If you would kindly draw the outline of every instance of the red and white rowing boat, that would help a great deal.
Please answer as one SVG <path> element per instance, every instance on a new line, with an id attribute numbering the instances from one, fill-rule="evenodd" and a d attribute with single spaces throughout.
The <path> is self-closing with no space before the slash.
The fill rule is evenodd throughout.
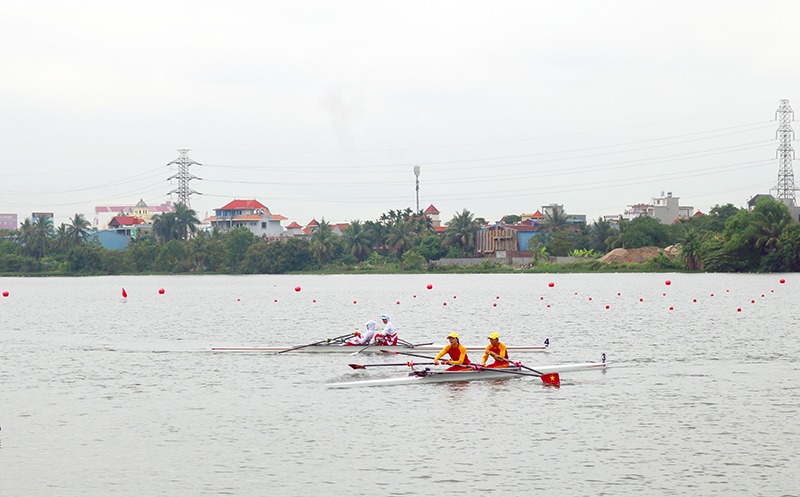
<path id="1" fill-rule="evenodd" d="M 511 367 L 507 368 L 482 368 L 475 370 L 453 371 L 443 371 L 415 370 L 407 376 L 391 378 L 334 383 L 327 384 L 327 388 L 345 388 L 375 386 L 388 386 L 408 384 L 438 383 L 443 382 L 502 379 L 517 376 L 538 376 L 526 372 L 520 367 Z M 606 362 L 599 363 L 580 363 L 544 366 L 537 366 L 533 368 L 543 376 L 566 372 L 597 369 L 606 369 Z"/>

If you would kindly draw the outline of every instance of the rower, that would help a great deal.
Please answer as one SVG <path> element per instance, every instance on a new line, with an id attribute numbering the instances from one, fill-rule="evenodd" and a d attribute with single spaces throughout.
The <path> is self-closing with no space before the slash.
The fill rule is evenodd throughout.
<path id="1" fill-rule="evenodd" d="M 490 341 L 490 345 L 486 347 L 484 354 L 480 365 L 491 368 L 502 368 L 509 367 L 508 357 L 508 353 L 505 345 L 499 341 L 499 335 L 497 332 L 493 332 L 487 337 Z M 491 354 L 493 359 L 493 363 L 487 366 L 486 363 Z M 505 361 L 499 358 L 502 357 L 506 359 Z"/>
<path id="2" fill-rule="evenodd" d="M 382 332 L 375 335 L 375 345 L 383 345 L 396 346 L 398 339 L 397 332 L 395 326 L 392 324 L 388 315 L 384 314 L 381 319 L 385 326 Z"/>
<path id="3" fill-rule="evenodd" d="M 370 320 L 365 323 L 366 328 L 366 332 L 364 333 L 355 332 L 353 337 L 349 340 L 342 345 L 348 346 L 363 345 L 368 345 L 375 336 L 375 329 L 376 321 Z"/>
<path id="4" fill-rule="evenodd" d="M 470 368 L 463 367 L 471 364 L 467 356 L 466 348 L 460 344 L 459 336 L 456 332 L 452 332 L 447 337 L 449 344 L 444 347 L 434 359 L 434 364 L 439 366 L 440 362 L 439 359 L 446 354 L 450 355 L 451 360 L 440 361 L 444 364 L 451 364 L 454 365 L 447 369 L 447 371 L 456 371 L 468 369 Z"/>

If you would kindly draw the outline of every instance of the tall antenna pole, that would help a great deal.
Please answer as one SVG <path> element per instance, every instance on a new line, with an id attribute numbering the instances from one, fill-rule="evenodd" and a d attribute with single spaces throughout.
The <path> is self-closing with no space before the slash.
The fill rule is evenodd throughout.
<path id="1" fill-rule="evenodd" d="M 769 191 L 776 192 L 775 198 L 783 202 L 788 207 L 794 207 L 796 199 L 795 194 L 797 190 L 795 186 L 792 164 L 794 157 L 794 151 L 791 144 L 794 138 L 794 133 L 790 123 L 793 121 L 793 112 L 789 104 L 789 99 L 781 99 L 779 107 L 776 112 L 776 117 L 780 123 L 777 132 L 780 143 L 776 156 L 780 161 L 779 170 L 778 183 L 774 188 Z"/>
<path id="2" fill-rule="evenodd" d="M 416 165 L 414 167 L 414 173 L 416 177 L 416 213 L 420 212 L 419 201 L 419 182 L 420 166 Z"/>
<path id="3" fill-rule="evenodd" d="M 167 179 L 170 180 L 177 179 L 178 187 L 168 193 L 170 195 L 177 194 L 178 198 L 178 202 L 183 204 L 190 209 L 190 196 L 193 194 L 201 195 L 202 194 L 189 188 L 189 182 L 193 179 L 202 180 L 189 172 L 189 167 L 193 165 L 201 165 L 188 157 L 188 153 L 189 149 L 178 149 L 180 156 L 168 164 L 168 166 L 177 168 L 177 173 Z"/>

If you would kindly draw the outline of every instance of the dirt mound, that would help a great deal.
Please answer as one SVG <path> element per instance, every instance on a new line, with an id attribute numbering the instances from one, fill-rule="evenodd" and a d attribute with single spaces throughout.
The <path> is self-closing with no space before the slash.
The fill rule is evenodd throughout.
<path id="1" fill-rule="evenodd" d="M 663 254 L 671 258 L 675 257 L 677 252 L 677 246 L 672 245 L 664 249 L 657 247 L 645 247 L 634 249 L 628 249 L 618 248 L 613 250 L 602 257 L 599 260 L 603 262 L 639 262 L 643 260 L 656 257 Z"/>

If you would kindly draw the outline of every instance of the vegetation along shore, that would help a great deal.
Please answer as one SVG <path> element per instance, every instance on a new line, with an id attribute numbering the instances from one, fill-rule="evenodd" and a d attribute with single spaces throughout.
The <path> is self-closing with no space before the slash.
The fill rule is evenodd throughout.
<path id="1" fill-rule="evenodd" d="M 529 250 L 518 259 L 481 258 L 475 251 L 476 232 L 487 223 L 466 209 L 454 216 L 439 234 L 425 215 L 408 209 L 388 212 L 375 221 L 352 221 L 339 237 L 324 219 L 309 239 L 260 239 L 244 227 L 225 232 L 196 230 L 200 222 L 193 210 L 185 207 L 161 215 L 154 223 L 152 232 L 132 240 L 125 250 L 105 249 L 98 241 L 85 218 L 78 214 L 54 230 L 51 218 L 26 219 L 17 230 L 0 232 L 0 271 L 1 275 L 50 276 L 132 274 L 215 274 L 454 272 L 608 272 L 637 271 L 790 272 L 800 271 L 800 225 L 792 219 L 784 203 L 762 197 L 751 210 L 719 204 L 708 212 L 668 225 L 645 216 L 613 225 L 601 219 L 574 227 L 557 213 L 547 217 L 540 231 L 529 241 Z M 616 248 L 635 249 L 644 247 L 671 248 L 642 260 L 604 257 Z M 447 264 L 447 260 L 470 259 L 471 265 Z M 573 257 L 574 262 L 551 263 L 561 257 Z"/>

